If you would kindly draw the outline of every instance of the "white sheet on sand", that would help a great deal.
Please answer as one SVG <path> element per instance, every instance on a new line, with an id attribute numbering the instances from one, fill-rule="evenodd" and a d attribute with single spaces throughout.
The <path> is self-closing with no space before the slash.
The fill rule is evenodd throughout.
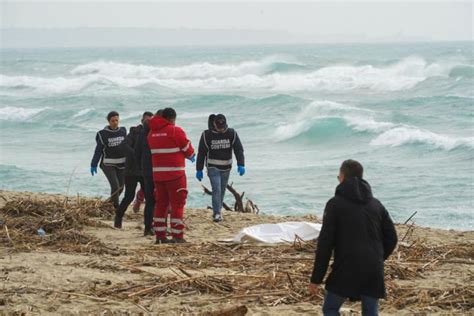
<path id="1" fill-rule="evenodd" d="M 262 224 L 244 228 L 233 238 L 233 242 L 239 242 L 248 241 L 268 243 L 293 242 L 295 239 L 295 235 L 306 241 L 316 239 L 319 235 L 321 228 L 321 224 L 317 224 L 308 222 L 281 222 L 283 223 L 271 224 Z"/>

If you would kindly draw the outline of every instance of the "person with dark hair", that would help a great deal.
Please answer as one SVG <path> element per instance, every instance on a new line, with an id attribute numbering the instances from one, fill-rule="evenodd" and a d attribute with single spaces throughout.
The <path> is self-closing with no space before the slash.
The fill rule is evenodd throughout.
<path id="1" fill-rule="evenodd" d="M 138 138 L 136 147 L 135 148 L 135 158 L 141 165 L 144 183 L 144 195 L 145 199 L 144 220 L 144 236 L 151 236 L 155 235 L 153 228 L 153 215 L 155 203 L 153 175 L 152 168 L 152 159 L 147 137 L 150 131 L 148 121 L 143 123 L 143 128 Z M 161 115 L 162 110 L 160 109 L 155 113 L 156 117 Z"/>
<path id="2" fill-rule="evenodd" d="M 110 185 L 111 191 L 111 196 L 110 198 L 115 208 L 117 209 L 119 205 L 119 197 L 123 189 L 124 181 L 124 173 L 126 158 L 125 140 L 127 132 L 124 127 L 119 127 L 119 113 L 115 111 L 111 111 L 107 116 L 108 125 L 96 133 L 96 146 L 91 163 L 90 171 L 92 176 L 97 173 L 97 167 L 99 164 L 105 175 Z"/>
<path id="3" fill-rule="evenodd" d="M 363 179 L 363 166 L 355 160 L 347 160 L 342 163 L 339 172 L 338 179 L 340 183 L 336 189 L 335 196 L 328 201 L 325 208 L 322 227 L 318 238 L 316 254 L 309 290 L 311 294 L 315 295 L 319 292 L 318 285 L 322 284 L 331 256 L 334 251 L 334 261 L 331 272 L 325 281 L 326 294 L 322 309 L 324 315 L 339 315 L 339 310 L 346 299 L 362 301 L 362 315 L 378 315 L 378 300 L 385 297 L 384 272 L 384 262 L 394 250 L 397 243 L 397 234 L 393 223 L 387 211 L 380 201 L 373 197 L 369 183 Z"/>
<path id="4" fill-rule="evenodd" d="M 205 163 L 212 188 L 212 196 L 213 218 L 215 222 L 223 221 L 222 210 L 224 198 L 232 166 L 232 150 L 237 158 L 237 171 L 242 177 L 245 173 L 245 168 L 244 149 L 237 133 L 233 128 L 228 128 L 226 118 L 223 114 L 209 115 L 208 126 L 209 128 L 203 132 L 200 139 L 196 167 L 196 178 L 201 182 L 203 178 L 203 170 Z"/>
<path id="5" fill-rule="evenodd" d="M 216 114 L 210 114 L 208 118 L 208 130 L 212 131 L 213 130 L 215 129 L 214 125 L 214 121 L 216 117 Z"/>
<path id="6" fill-rule="evenodd" d="M 145 200 L 145 195 L 144 188 L 142 185 L 139 190 L 136 194 L 135 199 L 133 202 L 133 212 L 138 213 L 140 209 L 141 205 Z M 146 121 L 153 116 L 152 112 L 147 111 L 143 113 L 142 118 L 142 123 L 140 131 L 137 134 L 137 144 L 141 134 L 142 134 L 143 128 L 145 126 L 145 122 L 144 123 L 143 119 L 145 116 L 149 118 Z M 141 167 L 141 159 L 136 159 L 136 160 Z M 134 148 L 136 152 L 136 150 L 138 149 Z"/>
<path id="7" fill-rule="evenodd" d="M 195 159 L 194 148 L 188 139 L 183 129 L 175 125 L 176 117 L 176 111 L 171 108 L 166 108 L 161 112 L 161 116 L 155 115 L 149 122 L 150 131 L 148 135 L 148 142 L 152 156 L 153 174 L 153 178 L 155 189 L 155 203 L 154 218 L 153 218 L 157 244 L 166 243 L 181 243 L 186 242 L 184 238 L 184 209 L 188 192 L 187 187 L 185 169 L 185 158 L 189 159 L 193 163 Z M 170 222 L 172 239 L 168 240 L 166 236 L 167 228 L 168 206 L 171 206 L 171 211 Z"/>
<path id="8" fill-rule="evenodd" d="M 135 154 L 134 150 L 137 145 L 138 138 L 143 128 L 143 124 L 149 120 L 153 116 L 151 112 L 146 112 L 142 115 L 141 124 L 134 127 L 131 127 L 126 139 L 127 146 L 127 150 L 125 174 L 125 194 L 116 212 L 114 223 L 115 228 L 122 228 L 122 223 L 123 217 L 128 207 L 133 200 L 138 182 L 143 189 L 144 185 L 143 175 L 140 162 L 135 159 Z"/>

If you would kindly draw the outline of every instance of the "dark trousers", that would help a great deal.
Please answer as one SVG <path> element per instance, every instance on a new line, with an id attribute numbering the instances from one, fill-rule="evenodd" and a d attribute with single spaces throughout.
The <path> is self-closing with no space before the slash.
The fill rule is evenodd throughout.
<path id="1" fill-rule="evenodd" d="M 122 219 L 128 207 L 134 199 L 137 186 L 138 182 L 139 183 L 143 189 L 144 185 L 143 177 L 140 176 L 129 175 L 125 176 L 125 194 L 116 212 L 116 216 L 117 216 Z"/>
<path id="2" fill-rule="evenodd" d="M 326 291 L 326 294 L 323 306 L 323 315 L 328 316 L 333 316 L 340 315 L 339 310 L 342 305 L 346 299 L 346 298 L 340 296 L 332 292 Z M 361 299 L 362 301 L 362 316 L 378 316 L 378 299 L 362 295 Z"/>
<path id="3" fill-rule="evenodd" d="M 110 185 L 111 190 L 111 194 L 110 199 L 113 204 L 115 209 L 118 209 L 119 205 L 119 197 L 123 190 L 124 182 L 124 169 L 116 168 L 118 167 L 102 165 L 100 166 L 104 173 Z"/>
<path id="4" fill-rule="evenodd" d="M 145 230 L 151 230 L 152 228 L 153 220 L 153 216 L 155 203 L 154 190 L 154 186 L 153 177 L 151 176 L 144 176 L 144 187 L 143 185 L 145 197 L 144 220 Z"/>

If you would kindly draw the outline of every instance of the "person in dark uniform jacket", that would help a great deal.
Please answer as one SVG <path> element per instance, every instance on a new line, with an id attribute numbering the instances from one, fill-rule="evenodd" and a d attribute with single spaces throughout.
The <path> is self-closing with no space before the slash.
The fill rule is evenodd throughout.
<path id="1" fill-rule="evenodd" d="M 150 111 L 143 113 L 140 125 L 130 128 L 130 131 L 126 138 L 127 150 L 125 174 L 125 194 L 116 212 L 114 223 L 115 228 L 122 228 L 122 219 L 128 207 L 134 198 L 137 185 L 139 182 L 142 189 L 144 187 L 144 183 L 141 165 L 140 161 L 136 160 L 134 150 L 137 146 L 138 139 L 143 129 L 143 123 L 147 122 L 153 115 Z"/>
<path id="2" fill-rule="evenodd" d="M 153 228 L 153 216 L 155 203 L 154 192 L 154 187 L 152 167 L 152 161 L 151 152 L 148 143 L 147 137 L 150 130 L 148 125 L 148 121 L 143 123 L 143 128 L 137 140 L 137 143 L 135 147 L 135 155 L 136 161 L 140 163 L 142 171 L 144 183 L 145 204 L 144 217 L 144 236 L 154 236 L 155 234 Z M 162 109 L 156 111 L 156 115 L 161 115 Z"/>
<path id="3" fill-rule="evenodd" d="M 228 128 L 226 118 L 222 113 L 217 115 L 211 115 L 208 122 L 209 128 L 203 132 L 200 139 L 196 167 L 196 178 L 201 182 L 203 178 L 203 171 L 204 165 L 206 165 L 212 188 L 212 196 L 213 218 L 214 222 L 219 222 L 223 220 L 221 212 L 225 193 L 233 161 L 232 156 L 233 151 L 237 160 L 237 171 L 242 177 L 245 173 L 245 168 L 244 149 L 237 133 L 233 128 Z"/>
<path id="4" fill-rule="evenodd" d="M 96 133 L 96 148 L 91 163 L 90 171 L 92 176 L 97 173 L 97 167 L 100 163 L 100 167 L 103 171 L 110 185 L 111 191 L 111 196 L 110 198 L 115 208 L 117 209 L 119 205 L 119 196 L 123 190 L 124 180 L 124 173 L 126 158 L 126 145 L 125 140 L 127 133 L 125 127 L 119 127 L 119 112 L 113 111 L 107 115 L 108 125 Z"/>
<path id="5" fill-rule="evenodd" d="M 323 315 L 339 315 L 339 309 L 346 299 L 362 301 L 362 315 L 378 315 L 378 300 L 385 297 L 384 272 L 384 262 L 393 251 L 397 243 L 397 236 L 394 225 L 387 211 L 380 201 L 373 197 L 369 183 L 363 179 L 363 167 L 359 162 L 352 160 L 346 160 L 341 165 L 338 179 L 340 183 L 336 189 L 335 196 L 328 201 L 324 213 L 322 228 L 318 238 L 315 262 L 309 288 L 310 293 L 317 294 L 318 289 L 317 285 L 322 283 L 331 257 L 334 251 L 334 262 L 330 273 L 325 282 L 326 294 L 323 309 Z"/>

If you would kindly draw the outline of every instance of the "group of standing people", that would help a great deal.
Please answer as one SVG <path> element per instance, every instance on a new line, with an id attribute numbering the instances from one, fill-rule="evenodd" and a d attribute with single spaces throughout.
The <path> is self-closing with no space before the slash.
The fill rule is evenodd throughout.
<path id="1" fill-rule="evenodd" d="M 223 200 L 231 169 L 234 153 L 237 160 L 237 171 L 241 176 L 245 174 L 244 150 L 238 135 L 234 130 L 228 127 L 225 116 L 221 114 L 209 116 L 208 129 L 201 134 L 197 156 L 192 145 L 183 129 L 175 125 L 177 112 L 171 108 L 166 108 L 155 113 L 144 112 L 141 125 L 131 128 L 128 136 L 124 127 L 119 127 L 119 114 L 111 111 L 107 117 L 109 124 L 97 133 L 96 140 L 97 145 L 91 164 L 91 174 L 95 175 L 99 164 L 110 184 L 112 202 L 116 210 L 114 227 L 121 228 L 123 215 L 133 199 L 138 183 L 143 187 L 146 202 L 144 215 L 145 235 L 156 235 L 156 244 L 184 243 L 184 209 L 188 193 L 185 172 L 185 159 L 196 163 L 196 178 L 202 182 L 204 166 L 206 166 L 212 189 L 213 221 L 218 222 L 223 221 L 222 212 Z M 321 231 L 319 235 L 314 266 L 309 285 L 309 292 L 314 295 L 319 292 L 319 286 L 325 279 L 326 289 L 323 311 L 323 315 L 339 315 L 339 309 L 346 299 L 362 300 L 362 315 L 378 315 L 378 299 L 385 297 L 384 272 L 384 262 L 394 250 L 397 243 L 397 234 L 393 223 L 387 211 L 380 201 L 373 197 L 370 185 L 363 177 L 363 166 L 355 160 L 347 160 L 342 163 L 337 178 L 339 182 L 334 195 L 326 204 Z M 324 278 L 332 255 L 334 259 L 329 277 Z M 168 213 L 172 238 L 167 238 Z M 125 196 L 119 204 L 119 196 L 125 185 Z"/>
<path id="2" fill-rule="evenodd" d="M 148 112 L 143 113 L 140 125 L 131 128 L 128 134 L 125 128 L 119 126 L 119 112 L 112 111 L 107 116 L 108 125 L 96 134 L 96 147 L 91 163 L 91 175 L 96 174 L 98 166 L 102 169 L 110 185 L 111 193 L 110 199 L 116 211 L 114 222 L 115 228 L 121 228 L 124 214 L 134 198 L 138 183 L 144 192 L 145 203 L 144 218 L 144 235 L 156 235 L 156 243 L 183 243 L 185 225 L 183 219 L 185 206 L 188 193 L 185 169 L 185 159 L 196 164 L 196 178 L 202 182 L 204 165 L 206 166 L 212 189 L 213 222 L 223 221 L 222 210 L 223 202 L 233 160 L 233 152 L 237 160 L 237 171 L 241 176 L 245 174 L 245 163 L 243 146 L 236 131 L 228 127 L 226 118 L 223 114 L 209 115 L 208 129 L 203 132 L 199 144 L 197 158 L 193 147 L 183 129 L 175 124 L 177 115 L 173 108 L 165 108 L 154 113 Z M 168 214 L 170 227 L 171 239 L 167 239 L 168 227 Z M 119 203 L 119 197 L 125 187 L 125 194 Z"/>

